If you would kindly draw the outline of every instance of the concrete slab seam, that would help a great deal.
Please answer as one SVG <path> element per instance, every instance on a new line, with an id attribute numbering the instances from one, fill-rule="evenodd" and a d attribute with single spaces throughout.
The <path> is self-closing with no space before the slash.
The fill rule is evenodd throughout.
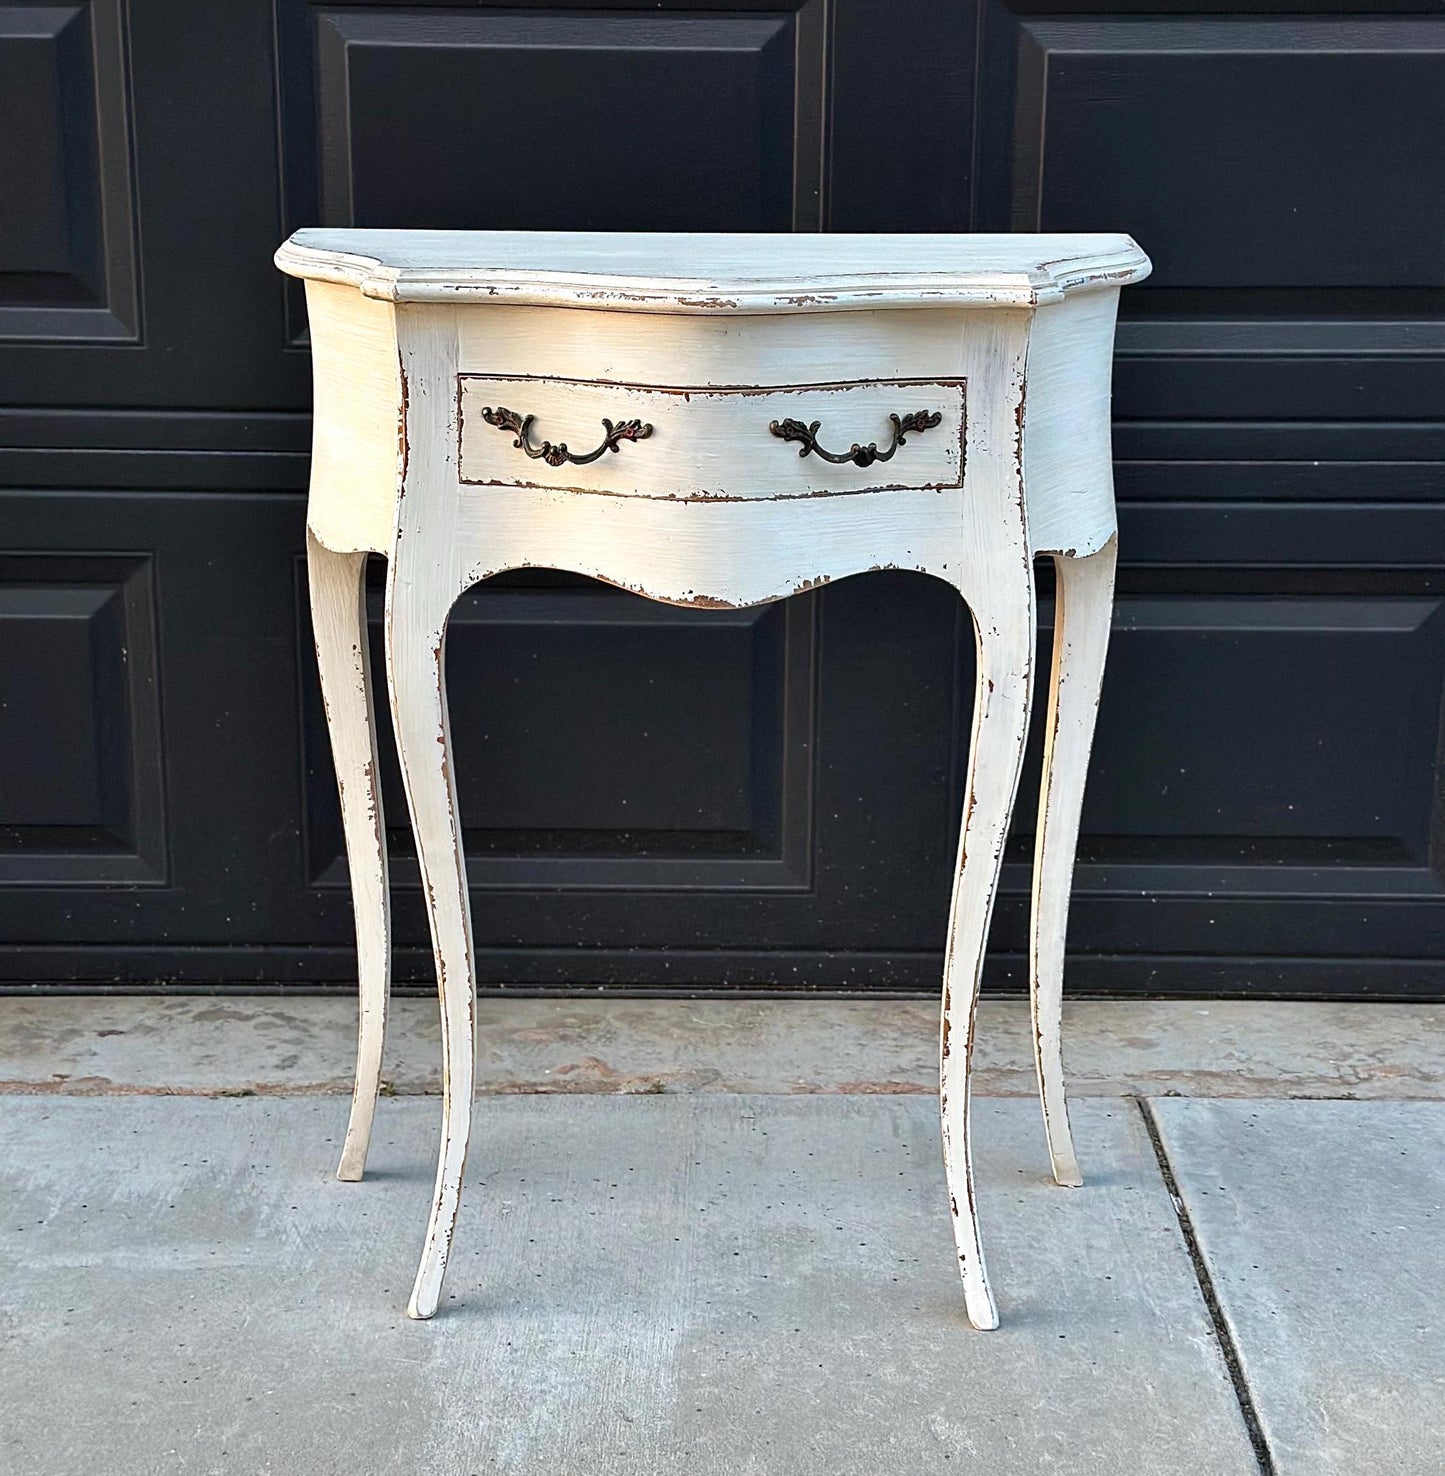
<path id="1" fill-rule="evenodd" d="M 1182 1196 L 1157 1123 L 1147 1098 L 1135 1097 L 1145 1131 L 1153 1149 L 1162 1179 L 1173 1206 L 1184 1242 L 1224 1360 L 1244 1424 L 1259 1467 L 1260 1476 L 1277 1476 L 1276 1466 L 1263 1429 L 1233 1336 L 1213 1284 L 1213 1279 Z"/>

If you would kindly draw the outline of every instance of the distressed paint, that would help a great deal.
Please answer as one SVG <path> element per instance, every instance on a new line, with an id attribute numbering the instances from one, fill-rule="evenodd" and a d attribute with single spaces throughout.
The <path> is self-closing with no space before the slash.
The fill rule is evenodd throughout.
<path id="1" fill-rule="evenodd" d="M 1043 757 L 1031 906 L 1030 991 L 1035 1060 L 1053 1175 L 1059 1184 L 1077 1187 L 1083 1183 L 1072 1141 L 1067 1113 L 1061 1054 L 1061 1009 L 1067 912 L 1087 773 L 1110 630 L 1117 543 L 1112 537 L 1102 550 L 1086 558 L 1055 557 L 1056 582 L 1053 659 Z"/>
<path id="2" fill-rule="evenodd" d="M 984 952 L 1026 742 L 1034 663 L 1035 605 L 1032 565 L 1028 549 L 1021 441 L 1016 434 L 998 435 L 999 428 L 1015 426 L 1024 403 L 1028 322 L 1016 323 L 1012 339 L 995 346 L 996 365 L 975 396 L 975 424 L 990 428 L 986 455 L 970 461 L 967 488 L 994 510 L 987 564 L 959 590 L 969 604 L 976 645 L 976 694 L 957 865 L 946 938 L 940 1032 L 940 1108 L 945 1170 L 966 1311 L 976 1329 L 997 1328 L 998 1316 L 987 1276 L 978 1225 L 971 1136 L 971 1065 Z"/>
<path id="3" fill-rule="evenodd" d="M 459 304 L 503 301 L 529 306 L 582 304 L 613 311 L 728 315 L 831 312 L 922 304 L 1032 307 L 1061 299 L 1070 291 L 1135 282 L 1148 275 L 1149 261 L 1128 237 L 1115 234 L 1035 235 L 791 235 L 546 232 L 473 232 L 313 229 L 298 231 L 277 253 L 277 265 L 294 275 L 357 287 L 365 297 L 394 302 Z"/>
<path id="4" fill-rule="evenodd" d="M 461 481 L 468 484 L 610 494 L 669 500 L 739 500 L 847 495 L 881 491 L 958 489 L 962 486 L 965 428 L 965 384 L 956 380 L 879 380 L 824 384 L 675 387 L 545 378 L 492 378 L 463 373 L 459 387 Z M 863 469 L 804 458 L 770 433 L 770 422 L 787 418 L 820 419 L 843 441 L 887 439 L 890 412 L 907 413 L 921 405 L 944 415 L 943 424 L 901 447 L 894 462 Z M 551 469 L 531 459 L 482 418 L 482 410 L 500 402 L 537 419 L 534 436 L 578 446 L 597 439 L 601 420 L 640 419 L 653 427 L 647 441 L 584 466 L 567 465 Z"/>
<path id="5" fill-rule="evenodd" d="M 324 703 L 338 785 L 356 923 L 359 990 L 358 1044 L 352 1106 L 337 1177 L 347 1182 L 362 1179 L 381 1076 L 391 964 L 388 870 L 365 613 L 365 553 L 334 553 L 308 531 L 308 571 L 313 630 Z"/>
<path id="6" fill-rule="evenodd" d="M 405 440 L 401 428 L 405 388 L 398 380 L 394 314 L 389 305 L 362 299 L 345 287 L 308 280 L 306 287 L 313 367 L 314 403 L 308 525 L 322 544 L 341 552 L 384 549 L 389 541 L 399 484 L 404 475 Z"/>
<path id="7" fill-rule="evenodd" d="M 364 549 L 388 556 L 385 629 L 389 696 L 431 925 L 442 1015 L 443 1129 L 433 1207 L 408 1313 L 424 1319 L 436 1311 L 460 1202 L 475 1068 L 475 967 L 444 683 L 444 641 L 449 608 L 472 583 L 509 568 L 550 567 L 587 575 L 656 600 L 713 609 L 753 606 L 877 568 L 917 570 L 949 582 L 970 606 L 978 652 L 978 684 L 958 864 L 948 924 L 940 1036 L 940 1104 L 945 1167 L 967 1315 L 981 1329 L 998 1325 L 978 1232 L 970 1136 L 970 1072 L 983 953 L 1022 762 L 1034 676 L 1034 555 L 1055 555 L 1060 595 L 1033 914 L 1035 1055 L 1056 1179 L 1079 1182 L 1065 1114 L 1059 1031 L 1064 929 L 1084 777 L 1108 629 L 1116 528 L 1108 458 L 1110 353 L 1119 285 L 1146 276 L 1149 262 L 1127 237 L 647 237 L 488 233 L 301 231 L 277 253 L 282 269 L 328 287 L 315 358 L 319 446 L 362 445 L 378 424 L 400 426 L 389 459 L 373 454 L 366 499 L 342 496 L 334 457 L 314 469 L 309 524 L 319 655 L 342 796 L 362 958 L 363 1018 L 351 1131 L 342 1168 L 360 1176 L 379 1077 L 385 994 L 385 877 L 373 748 L 360 741 L 370 718 L 358 589 Z M 657 436 L 539 486 L 535 465 L 471 412 L 497 402 L 548 421 L 537 433 L 561 441 L 604 417 L 655 420 Z M 874 470 L 805 460 L 767 431 L 784 407 L 866 443 L 888 412 L 942 411 L 947 433 L 906 445 L 883 485 Z M 379 312 L 392 395 L 377 403 Z M 508 453 L 527 463 L 513 480 Z M 347 356 L 360 335 L 371 351 Z"/>

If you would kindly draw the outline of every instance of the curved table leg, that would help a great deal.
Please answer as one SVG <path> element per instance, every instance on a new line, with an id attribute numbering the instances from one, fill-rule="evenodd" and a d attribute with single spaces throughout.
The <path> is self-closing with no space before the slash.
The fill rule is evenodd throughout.
<path id="1" fill-rule="evenodd" d="M 1036 1066 L 1054 1179 L 1063 1186 L 1083 1184 L 1069 1128 L 1061 1053 L 1061 1009 L 1067 917 L 1088 762 L 1097 713 L 1110 627 L 1117 544 L 1112 537 L 1102 550 L 1085 558 L 1054 557 L 1057 580 L 1052 676 L 1042 771 L 1032 896 L 1031 957 L 1031 1000 Z"/>
<path id="2" fill-rule="evenodd" d="M 386 643 L 392 715 L 430 921 L 441 1010 L 443 1061 L 443 1129 L 435 1191 L 422 1257 L 407 1309 L 408 1315 L 422 1320 L 435 1314 L 456 1223 L 470 1128 L 474 1073 L 474 957 L 469 906 L 452 764 L 444 675 L 445 611 L 428 609 L 414 581 L 398 579 L 394 561 L 388 585 Z"/>
<path id="3" fill-rule="evenodd" d="M 377 766 L 377 750 L 365 614 L 365 553 L 336 553 L 319 542 L 308 530 L 308 578 L 316 653 L 339 792 L 355 920 L 359 987 L 358 1046 L 352 1105 L 337 1176 L 342 1181 L 362 1180 L 380 1083 L 390 978 L 389 890 L 383 814 Z"/>
<path id="4" fill-rule="evenodd" d="M 945 1165 L 967 1314 L 974 1327 L 988 1330 L 999 1326 L 978 1233 L 971 1152 L 969 1067 L 984 952 L 1008 828 L 1016 795 L 1027 729 L 1034 657 L 1034 605 L 1031 579 L 1020 597 L 1012 597 L 999 608 L 973 611 L 977 656 L 977 685 L 965 804 L 945 957 L 940 1052 L 940 1100 Z"/>

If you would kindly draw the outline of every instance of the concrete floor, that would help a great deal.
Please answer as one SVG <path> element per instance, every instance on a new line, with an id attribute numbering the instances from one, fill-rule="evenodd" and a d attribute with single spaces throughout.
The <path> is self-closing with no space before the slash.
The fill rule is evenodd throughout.
<path id="1" fill-rule="evenodd" d="M 631 1000 L 601 997 L 558 1000 L 490 995 L 478 1002 L 478 1091 L 482 1093 L 828 1092 L 865 1093 L 937 1092 L 938 1006 L 934 1000 Z M 1280 1096 L 1420 1099 L 1445 1097 L 1445 1006 L 1227 1001 L 1069 1000 L 1063 1035 L 1071 1096 Z M 233 994 L 163 997 L 0 997 L 0 1092 L 304 1093 L 350 1091 L 356 1003 L 346 996 L 302 997 Z M 982 1000 L 972 1067 L 982 1094 L 1031 1096 L 1035 1090 L 1027 1003 L 1012 996 Z M 393 1001 L 384 1077 L 400 1095 L 440 1091 L 438 1014 L 434 1000 L 412 996 Z"/>
<path id="2" fill-rule="evenodd" d="M 424 1326 L 401 1316 L 427 1209 L 438 1126 L 425 1002 L 402 1001 L 388 1067 L 401 1099 L 382 1101 L 368 1180 L 344 1185 L 330 1177 L 345 1121 L 350 1014 L 343 1001 L 271 998 L 0 1000 L 0 1473 L 488 1473 L 782 1476 L 956 1472 L 1220 1476 L 1434 1476 L 1445 1467 L 1445 1335 L 1435 1304 L 1445 1252 L 1445 1063 L 1438 1011 L 1396 1006 L 1074 1005 L 1069 1050 L 1085 1190 L 1051 1184 L 1036 1105 L 1012 1093 L 1027 1085 L 1027 1026 L 1013 1001 L 985 1009 L 977 1124 L 981 1213 L 1003 1328 L 979 1335 L 964 1320 L 951 1251 L 930 1080 L 933 1008 L 910 1004 L 487 1001 L 469 1185 L 442 1314 Z"/>

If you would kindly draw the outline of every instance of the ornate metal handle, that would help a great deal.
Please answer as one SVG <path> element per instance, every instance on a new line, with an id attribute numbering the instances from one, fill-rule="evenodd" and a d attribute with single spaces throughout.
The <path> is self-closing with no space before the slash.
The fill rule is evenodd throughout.
<path id="1" fill-rule="evenodd" d="M 827 451 L 817 443 L 816 434 L 822 422 L 818 421 L 807 424 L 795 419 L 770 422 L 769 429 L 771 434 L 785 441 L 801 443 L 800 457 L 816 454 L 825 461 L 835 464 L 851 463 L 860 467 L 867 467 L 878 461 L 890 460 L 909 435 L 938 426 L 942 418 L 941 413 L 922 410 L 901 417 L 895 413 L 888 416 L 893 428 L 893 438 L 886 450 L 880 450 L 875 442 L 865 446 L 855 442 L 847 452 L 838 454 Z"/>
<path id="2" fill-rule="evenodd" d="M 544 440 L 534 447 L 529 438 L 530 429 L 536 419 L 534 415 L 521 416 L 516 412 L 501 406 L 483 408 L 482 415 L 487 423 L 505 432 L 515 433 L 514 446 L 523 450 L 529 458 L 544 460 L 549 466 L 558 467 L 568 463 L 582 465 L 596 461 L 607 451 L 617 452 L 622 441 L 640 441 L 653 435 L 653 426 L 636 419 L 615 423 L 603 417 L 602 422 L 605 432 L 604 439 L 596 449 L 586 454 L 573 454 L 564 443 L 554 443 Z"/>

